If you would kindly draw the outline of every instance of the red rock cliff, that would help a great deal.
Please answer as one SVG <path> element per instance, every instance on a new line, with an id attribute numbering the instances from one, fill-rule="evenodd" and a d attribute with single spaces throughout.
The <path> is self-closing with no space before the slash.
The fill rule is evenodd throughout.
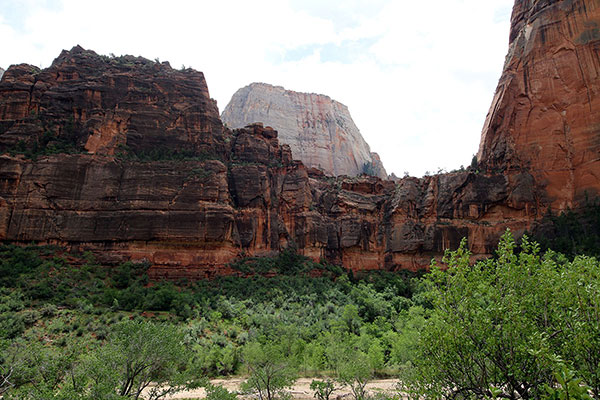
<path id="1" fill-rule="evenodd" d="M 513 9 L 509 51 L 502 76 L 483 130 L 478 156 L 480 162 L 491 169 L 505 168 L 512 169 L 527 168 L 544 188 L 545 202 L 557 211 L 580 204 L 586 197 L 593 198 L 599 194 L 600 182 L 600 0 L 517 0 Z"/>
<path id="2" fill-rule="evenodd" d="M 227 146 L 224 142 L 223 127 L 215 102 L 210 98 L 203 74 L 190 69 L 183 71 L 174 70 L 166 63 L 161 64 L 138 57 L 126 56 L 115 58 L 101 57 L 76 45 L 71 51 L 63 51 L 49 68 L 42 70 L 26 64 L 11 66 L 2 77 L 0 88 L 0 147 L 5 149 L 21 141 L 27 144 L 38 142 L 43 134 L 66 140 L 91 154 L 113 155 L 120 150 L 127 149 L 136 153 L 163 150 L 175 150 L 181 152 L 202 152 L 222 155 L 227 153 Z"/>
<path id="3" fill-rule="evenodd" d="M 79 48 L 63 53 L 51 67 L 43 71 L 24 65 L 10 67 L 0 82 L 0 146 L 5 154 L 0 157 L 0 239 L 16 242 L 50 242 L 95 252 L 106 262 L 145 258 L 152 263 L 151 273 L 156 277 L 201 277 L 230 272 L 226 263 L 241 255 L 267 255 L 294 244 L 300 252 L 315 259 L 324 258 L 352 269 L 425 268 L 431 259 L 467 236 L 471 250 L 478 256 L 488 256 L 507 227 L 518 233 L 530 228 L 549 205 L 560 208 L 597 189 L 599 128 L 597 97 L 598 34 L 593 25 L 598 17 L 598 1 L 516 2 L 509 58 L 481 139 L 480 169 L 416 179 L 408 178 L 393 182 L 372 177 L 330 178 L 293 160 L 289 147 L 279 144 L 276 131 L 256 125 L 233 131 L 223 128 L 201 73 L 193 71 L 175 71 L 166 65 L 129 57 L 109 59 Z M 553 46 L 567 27 L 574 50 Z M 552 65 L 561 71 L 556 78 L 547 71 Z"/>

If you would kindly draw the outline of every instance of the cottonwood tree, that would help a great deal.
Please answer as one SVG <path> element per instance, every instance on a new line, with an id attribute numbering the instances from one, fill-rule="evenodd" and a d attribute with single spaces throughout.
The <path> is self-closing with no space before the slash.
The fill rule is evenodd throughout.
<path id="1" fill-rule="evenodd" d="M 242 390 L 256 393 L 260 400 L 272 400 L 282 396 L 284 389 L 291 387 L 296 379 L 296 370 L 290 365 L 290 361 L 286 356 L 281 345 L 272 342 L 262 343 L 255 342 L 246 345 L 243 354 L 243 361 L 250 375 L 247 381 L 243 383 Z"/>
<path id="2" fill-rule="evenodd" d="M 1 340 L 0 343 L 0 397 L 7 391 L 14 386 L 12 377 L 15 370 L 15 362 L 13 354 L 8 354 L 7 350 L 8 350 L 10 343 L 8 340 Z"/>
<path id="3" fill-rule="evenodd" d="M 70 342 L 64 351 L 43 344 L 38 340 L 24 337 L 5 344 L 0 357 L 0 368 L 3 372 L 3 379 L 6 383 L 0 393 L 5 399 L 34 400 L 64 398 L 62 387 L 68 379 L 69 392 L 73 390 L 71 383 L 77 384 L 81 382 L 78 378 L 72 378 L 71 373 L 78 363 L 79 349 L 76 343 Z"/>
<path id="4" fill-rule="evenodd" d="M 344 386 L 348 386 L 350 389 L 355 400 L 362 400 L 367 397 L 366 386 L 369 381 L 372 377 L 372 367 L 369 358 L 365 353 L 358 349 L 349 348 L 345 353 L 345 357 L 341 359 L 337 367 L 337 380 Z"/>
<path id="5" fill-rule="evenodd" d="M 143 393 L 144 399 L 151 400 L 161 399 L 186 388 L 191 385 L 181 371 L 184 370 L 187 358 L 185 348 L 183 344 L 183 334 L 178 328 L 165 324 L 156 324 L 144 321 L 128 321 L 117 324 L 108 339 L 107 343 L 94 355 L 88 361 L 88 370 L 93 383 L 90 388 L 100 396 L 112 392 L 125 398 L 141 399 Z"/>
<path id="6" fill-rule="evenodd" d="M 570 380 L 589 385 L 598 398 L 600 374 L 598 359 L 600 355 L 600 267 L 597 260 L 583 257 L 570 262 L 551 252 L 542 257 L 539 253 L 538 246 L 524 238 L 519 253 L 511 233 L 507 232 L 500 241 L 496 258 L 471 264 L 465 240 L 457 251 L 447 253 L 444 259 L 448 269 L 440 269 L 434 265 L 425 282 L 427 289 L 425 294 L 433 307 L 423 328 L 413 360 L 414 367 L 406 377 L 406 384 L 422 397 L 463 399 L 478 398 L 500 398 L 519 399 L 542 398 L 549 392 L 543 388 L 558 390 L 565 386 L 555 378 L 566 368 L 574 373 Z"/>

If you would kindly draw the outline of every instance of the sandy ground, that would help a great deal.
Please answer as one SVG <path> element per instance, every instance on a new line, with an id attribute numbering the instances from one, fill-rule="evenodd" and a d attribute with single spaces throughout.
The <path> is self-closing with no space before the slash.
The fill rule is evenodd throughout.
<path id="1" fill-rule="evenodd" d="M 313 392 L 310 388 L 310 384 L 314 378 L 299 378 L 294 385 L 289 391 L 292 395 L 294 399 L 302 400 L 313 399 Z M 393 379 L 386 379 L 384 380 L 373 380 L 367 384 L 367 390 L 372 394 L 379 392 L 394 391 L 398 381 Z M 232 378 L 230 379 L 218 379 L 210 381 L 216 385 L 220 385 L 226 388 L 230 391 L 238 391 L 240 384 L 245 380 L 242 378 Z M 205 390 L 202 388 L 196 390 L 181 392 L 167 398 L 170 399 L 203 399 L 206 395 Z M 335 391 L 331 397 L 333 399 L 351 399 L 349 387 Z"/>

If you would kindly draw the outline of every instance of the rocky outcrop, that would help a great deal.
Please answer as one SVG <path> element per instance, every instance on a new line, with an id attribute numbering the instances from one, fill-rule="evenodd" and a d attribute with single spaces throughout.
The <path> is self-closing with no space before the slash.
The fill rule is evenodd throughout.
<path id="1" fill-rule="evenodd" d="M 0 68 L 0 79 L 1 79 L 5 71 L 3 68 Z"/>
<path id="2" fill-rule="evenodd" d="M 544 186 L 544 202 L 557 211 L 576 206 L 599 195 L 600 182 L 600 1 L 596 0 L 517 0 L 513 9 L 509 51 L 501 78 L 483 130 L 478 156 L 480 164 L 489 170 L 515 170 L 527 168 L 538 182 Z"/>
<path id="3" fill-rule="evenodd" d="M 192 70 L 174 71 L 169 66 L 134 57 L 106 58 L 77 47 L 63 54 L 45 71 L 26 65 L 11 66 L 0 83 L 0 185 L 0 239 L 16 243 L 57 243 L 75 250 L 95 252 L 103 263 L 145 259 L 152 263 L 150 274 L 156 278 L 198 278 L 234 272 L 228 266 L 236 257 L 270 255 L 290 246 L 316 260 L 322 258 L 355 270 L 382 269 L 421 269 L 466 237 L 471 251 L 478 257 L 488 257 L 507 227 L 519 234 L 532 228 L 548 208 L 560 210 L 598 192 L 600 123 L 597 104 L 598 39 L 593 25 L 598 18 L 599 1 L 517 1 L 515 5 L 509 57 L 484 129 L 479 154 L 479 165 L 466 171 L 426 177 L 383 180 L 373 176 L 329 177 L 321 171 L 294 160 L 289 146 L 280 144 L 277 131 L 258 123 L 233 131 L 222 125 L 201 73 Z"/>
<path id="4" fill-rule="evenodd" d="M 223 128 L 201 72 L 172 70 L 169 66 L 134 57 L 106 58 L 78 47 L 61 54 L 49 69 L 40 70 L 28 65 L 11 66 L 0 84 L 0 146 L 4 153 L 0 158 L 0 239 L 18 243 L 57 243 L 75 250 L 92 251 L 105 263 L 145 259 L 152 263 L 152 277 L 197 278 L 233 272 L 227 264 L 241 255 L 270 255 L 290 246 L 317 260 L 323 258 L 356 270 L 372 269 L 423 268 L 446 248 L 456 246 L 463 236 L 469 236 L 471 248 L 481 256 L 489 253 L 506 226 L 522 231 L 538 209 L 534 180 L 524 172 L 521 177 L 467 172 L 419 179 L 407 178 L 396 183 L 369 176 L 332 178 L 293 159 L 289 145 L 279 145 L 278 132 L 259 123 L 235 130 Z"/>
<path id="5" fill-rule="evenodd" d="M 0 217 L 0 239 L 16 242 L 38 241 L 63 244 L 73 248 L 95 251 L 102 262 L 111 263 L 131 259 L 147 259 L 155 265 L 150 274 L 169 277 L 204 277 L 228 271 L 226 265 L 247 247 L 257 254 L 279 248 L 279 218 L 275 216 L 271 222 L 272 210 L 277 208 L 280 197 L 287 199 L 286 208 L 302 202 L 290 183 L 303 167 L 292 163 L 289 147 L 279 145 L 274 131 L 256 127 L 231 132 L 231 157 L 228 161 L 191 159 L 142 162 L 91 154 L 41 156 L 37 161 L 7 155 L 0 157 L 1 202 Z"/>
<path id="6" fill-rule="evenodd" d="M 35 161 L 7 155 L 0 157 L 1 208 L 0 215 L 0 238 L 14 242 L 58 243 L 76 250 L 95 252 L 101 261 L 108 264 L 130 259 L 150 261 L 152 277 L 197 278 L 232 272 L 226 265 L 241 255 L 268 255 L 293 245 L 303 254 L 318 260 L 325 259 L 355 270 L 382 269 L 419 269 L 428 265 L 432 257 L 438 256 L 447 248 L 457 246 L 463 236 L 469 237 L 471 248 L 480 256 L 490 254 L 506 226 L 520 232 L 536 210 L 526 199 L 535 199 L 528 175 L 512 182 L 503 175 L 486 176 L 469 172 L 418 179 L 404 179 L 398 185 L 372 177 L 332 179 L 291 160 L 289 149 L 279 146 L 271 131 L 262 132 L 259 126 L 233 132 L 232 158 L 227 162 L 215 160 L 157 161 L 144 163 L 88 154 L 44 156 Z M 523 203 L 507 206 L 514 197 Z"/>
<path id="7" fill-rule="evenodd" d="M 103 263 L 109 264 L 129 260 L 148 260 L 152 265 L 150 273 L 153 278 L 201 278 L 234 272 L 228 266 L 236 257 L 270 255 L 290 246 L 316 260 L 325 259 L 355 270 L 377 269 L 422 268 L 449 247 L 455 247 L 463 236 L 469 236 L 471 248 L 479 255 L 488 255 L 506 226 L 522 231 L 538 210 L 534 181 L 526 172 L 514 177 L 501 174 L 479 174 L 474 171 L 419 179 L 407 178 L 396 183 L 369 176 L 332 178 L 293 159 L 289 145 L 280 145 L 277 131 L 257 123 L 234 131 L 222 126 L 202 75 L 194 71 L 174 71 L 167 65 L 133 57 L 106 58 L 78 47 L 64 53 L 45 71 L 24 64 L 11 67 L 0 84 L 0 144 L 5 155 L 0 156 L 0 239 L 17 243 L 56 243 L 74 250 L 94 252 Z"/>
<path id="8" fill-rule="evenodd" d="M 324 95 L 294 92 L 283 88 L 262 83 L 252 83 L 236 92 L 222 114 L 223 122 L 230 127 L 239 128 L 258 121 L 271 126 L 278 130 L 281 142 L 289 144 L 294 155 L 307 166 L 321 169 L 328 175 L 336 176 L 341 175 L 356 176 L 364 172 L 385 179 L 387 175 L 379 157 L 376 153 L 371 153 L 370 149 L 354 123 L 346 106 Z"/>
<path id="9" fill-rule="evenodd" d="M 20 143 L 29 146 L 33 144 L 46 145 L 50 142 L 66 142 L 74 148 L 93 154 L 112 155 L 123 151 L 139 154 L 166 152 L 202 153 L 223 157 L 228 153 L 228 147 L 224 141 L 224 132 L 215 101 L 210 98 L 203 74 L 190 69 L 182 71 L 174 70 L 166 63 L 159 63 L 138 57 L 126 56 L 114 58 L 102 57 L 78 46 L 69 51 L 63 51 L 49 68 L 42 70 L 27 64 L 11 66 L 5 73 L 0 86 L 0 150 L 6 150 Z"/>

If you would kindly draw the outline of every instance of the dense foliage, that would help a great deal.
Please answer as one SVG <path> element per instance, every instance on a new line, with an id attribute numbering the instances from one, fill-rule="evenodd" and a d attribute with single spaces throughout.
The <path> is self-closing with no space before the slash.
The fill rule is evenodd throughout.
<path id="1" fill-rule="evenodd" d="M 504 398 L 515 399 L 560 398 L 560 388 L 566 388 L 574 382 L 579 389 L 589 387 L 595 398 L 600 397 L 600 267 L 597 260 L 582 255 L 571 262 L 551 251 L 541 256 L 538 245 L 523 238 L 519 254 L 511 234 L 507 232 L 500 241 L 497 257 L 471 265 L 464 241 L 459 250 L 446 254 L 447 271 L 435 267 L 425 280 L 426 294 L 432 306 L 418 341 L 412 368 L 408 368 L 404 381 L 416 397 L 437 398 Z"/>
<path id="2" fill-rule="evenodd" d="M 532 237 L 545 250 L 551 249 L 565 255 L 571 259 L 578 255 L 584 255 L 600 257 L 600 200 L 596 199 L 595 201 L 587 201 L 585 206 L 576 210 L 567 210 L 558 215 L 549 212 L 542 220 L 533 232 Z"/>
<path id="3" fill-rule="evenodd" d="M 403 361 L 407 344 L 404 332 L 414 286 L 411 274 L 377 273 L 355 276 L 335 266 L 315 263 L 291 251 L 282 253 L 276 258 L 245 259 L 233 265 L 241 275 L 196 282 L 149 282 L 146 264 L 125 263 L 117 267 L 102 267 L 88 254 L 70 254 L 57 247 L 4 245 L 0 249 L 0 294 L 3 298 L 0 313 L 0 335 L 6 350 L 0 363 L 3 367 L 11 364 L 8 354 L 22 357 L 27 348 L 41 349 L 61 372 L 50 382 L 33 371 L 12 370 L 5 386 L 9 397 L 33 399 L 72 396 L 75 390 L 93 397 L 94 393 L 110 393 L 134 399 L 150 380 L 156 383 L 167 382 L 181 388 L 199 378 L 236 374 L 250 374 L 247 388 L 261 394 L 260 378 L 269 364 L 263 362 L 280 360 L 275 369 L 286 372 L 265 397 L 270 398 L 281 393 L 280 389 L 297 376 L 327 373 L 353 383 L 352 371 L 344 371 L 345 360 L 341 353 L 359 352 L 367 367 L 357 379 L 379 375 L 393 375 Z M 167 336 L 181 338 L 182 349 L 173 342 L 158 344 L 149 349 L 136 347 L 143 343 L 153 346 L 152 331 L 158 338 L 160 329 L 177 329 Z M 166 367 L 150 376 L 151 368 L 145 363 L 160 364 L 149 356 L 155 354 L 164 358 Z M 131 376 L 121 371 L 135 371 L 133 362 L 144 366 L 144 374 Z M 115 360 L 116 354 L 138 354 L 142 359 Z M 260 360 L 256 354 L 269 354 L 269 360 Z M 31 389 L 44 386 L 43 395 Z M 166 355 L 151 349 L 169 349 Z M 224 394 L 213 387 L 213 396 Z M 134 329 L 131 324 L 147 324 Z M 145 339 L 136 337 L 138 333 L 147 335 Z M 168 359 L 168 354 L 179 354 L 173 359 Z"/>
<path id="4" fill-rule="evenodd" d="M 334 391 L 344 385 L 356 400 L 367 398 L 366 383 L 377 376 L 401 377 L 401 390 L 414 398 L 509 398 L 580 399 L 600 397 L 600 266 L 597 259 L 580 255 L 571 260 L 551 250 L 542 255 L 538 245 L 524 238 L 519 247 L 508 232 L 500 241 L 497 257 L 472 264 L 465 244 L 446 255 L 442 269 L 433 264 L 431 272 L 422 278 L 408 273 L 371 273 L 358 276 L 333 265 L 316 263 L 289 250 L 273 258 L 246 258 L 231 265 L 240 275 L 195 282 L 149 282 L 146 264 L 125 263 L 113 268 L 98 265 L 90 254 L 72 254 L 54 246 L 0 246 L 0 395 L 7 399 L 160 399 L 184 388 L 205 386 L 210 400 L 232 400 L 235 394 L 205 381 L 210 377 L 242 374 L 248 379 L 241 389 L 264 400 L 288 397 L 286 390 L 298 376 L 323 376 L 311 385 L 317 399 L 328 400 Z"/>

